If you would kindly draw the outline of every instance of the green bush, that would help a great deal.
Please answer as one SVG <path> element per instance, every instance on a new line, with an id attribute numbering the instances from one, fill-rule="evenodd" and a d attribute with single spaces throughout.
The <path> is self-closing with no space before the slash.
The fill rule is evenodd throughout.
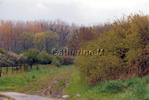
<path id="1" fill-rule="evenodd" d="M 18 57 L 19 60 L 18 61 L 19 64 L 23 64 L 27 63 L 27 57 L 25 56 L 22 55 L 24 54 L 19 54 Z"/>
<path id="2" fill-rule="evenodd" d="M 37 57 L 38 61 L 38 63 L 43 64 L 50 64 L 52 60 L 51 56 L 47 53 L 44 51 L 43 51 L 39 53 Z"/>
<path id="3" fill-rule="evenodd" d="M 52 64 L 56 66 L 58 66 L 62 65 L 63 61 L 63 58 L 60 56 L 55 56 L 52 61 Z"/>
<path id="4" fill-rule="evenodd" d="M 37 49 L 29 49 L 28 51 L 24 52 L 23 56 L 24 55 L 26 58 L 27 56 L 27 62 L 30 64 L 34 64 L 38 62 L 38 60 L 37 55 L 41 52 Z"/>

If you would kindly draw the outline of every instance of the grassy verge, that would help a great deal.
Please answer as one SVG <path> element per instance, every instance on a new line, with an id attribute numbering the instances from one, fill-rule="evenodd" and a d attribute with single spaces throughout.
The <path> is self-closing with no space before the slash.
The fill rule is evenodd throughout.
<path id="1" fill-rule="evenodd" d="M 21 92 L 26 92 L 28 88 L 33 87 L 37 87 L 37 84 L 40 83 L 41 80 L 42 82 L 48 78 L 49 74 L 55 73 L 61 70 L 63 70 L 64 67 L 59 68 L 55 67 L 53 68 L 52 66 L 40 65 L 40 69 L 38 71 L 34 66 L 33 69 L 31 71 L 22 73 L 23 74 L 17 74 L 10 76 L 4 76 L 0 78 L 0 91 L 20 91 L 21 89 Z M 40 84 L 41 86 L 44 84 Z"/>
<path id="2" fill-rule="evenodd" d="M 147 76 L 143 78 L 133 78 L 123 81 L 118 80 L 114 80 L 102 82 L 93 87 L 88 86 L 82 83 L 81 79 L 79 75 L 79 72 L 75 66 L 73 66 L 72 69 L 72 71 L 70 75 L 71 76 L 69 84 L 64 90 L 65 90 L 65 94 L 68 94 L 69 96 L 68 100 L 74 100 L 72 99 L 81 100 L 116 100 L 149 100 L 149 76 Z"/>

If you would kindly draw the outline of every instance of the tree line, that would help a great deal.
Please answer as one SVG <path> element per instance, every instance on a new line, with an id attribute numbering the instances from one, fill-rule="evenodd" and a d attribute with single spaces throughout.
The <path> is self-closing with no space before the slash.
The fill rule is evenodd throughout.
<path id="1" fill-rule="evenodd" d="M 25 51 L 31 48 L 36 48 L 40 50 L 46 49 L 49 53 L 53 48 L 60 49 L 62 49 L 66 47 L 67 45 L 72 49 L 74 49 L 75 48 L 71 46 L 73 43 L 73 46 L 78 44 L 75 40 L 75 39 L 79 33 L 79 43 L 84 37 L 84 41 L 89 40 L 92 38 L 91 34 L 92 32 L 90 31 L 96 31 L 93 33 L 100 33 L 104 31 L 105 27 L 106 26 L 100 25 L 92 27 L 84 27 L 82 26 L 80 27 L 74 24 L 70 25 L 60 20 L 52 21 L 25 21 L 27 22 L 21 21 L 8 21 L 0 20 L 0 48 L 1 48 L 7 51 L 12 51 L 19 54 L 20 53 Z"/>
<path id="2" fill-rule="evenodd" d="M 53 21 L 25 21 L 27 22 L 21 21 L 7 21 L 1 20 L 0 23 L 0 48 L 3 48 L 4 50 L 11 51 L 18 53 L 22 52 L 28 49 L 29 48 L 37 47 L 38 49 L 37 45 L 39 45 L 40 40 L 46 38 L 46 36 L 43 35 L 47 35 L 47 39 L 48 38 L 52 39 L 49 41 L 48 42 L 53 42 L 52 40 L 53 40 L 55 41 L 55 38 L 58 46 L 58 47 L 62 47 L 66 46 L 66 44 L 73 30 L 77 28 L 77 26 L 73 24 L 71 26 L 64 22 L 59 20 Z M 38 42 L 38 40 L 41 35 L 41 38 Z M 46 46 L 44 47 L 48 48 L 47 45 L 47 44 L 45 44 Z M 49 30 L 51 32 L 46 32 Z M 35 39 L 35 40 L 33 39 L 34 37 Z M 45 41 L 43 42 L 47 42 L 47 41 Z M 50 37 L 49 36 L 50 34 Z"/>

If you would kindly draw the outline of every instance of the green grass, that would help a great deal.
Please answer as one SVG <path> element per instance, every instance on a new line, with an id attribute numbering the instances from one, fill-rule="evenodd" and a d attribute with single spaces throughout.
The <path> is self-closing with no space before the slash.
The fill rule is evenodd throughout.
<path id="1" fill-rule="evenodd" d="M 79 72 L 75 66 L 71 67 L 73 68 L 71 73 L 70 75 L 71 77 L 69 85 L 64 89 L 66 94 L 70 95 L 71 96 L 67 99 L 69 100 L 73 99 L 88 100 L 149 100 L 149 76 L 147 76 L 143 78 L 133 78 L 123 81 L 118 80 L 114 80 L 102 82 L 93 87 L 88 86 L 82 83 L 79 73 Z M 79 94 L 81 96 L 76 96 Z"/>
<path id="2" fill-rule="evenodd" d="M 103 88 L 101 90 L 101 94 L 102 92 L 105 93 L 116 93 L 124 91 L 123 90 L 124 84 L 121 82 L 123 81 L 117 80 L 113 81 L 106 81 L 104 84 Z"/>
<path id="3" fill-rule="evenodd" d="M 44 81 L 41 79 L 46 79 L 49 74 L 56 72 L 62 69 L 63 67 L 61 69 L 56 67 L 55 67 L 51 69 L 50 70 L 50 66 L 42 65 L 40 65 L 40 69 L 38 71 L 34 66 L 33 69 L 28 72 L 25 72 L 21 74 L 17 74 L 10 76 L 4 76 L 0 78 L 0 91 L 16 91 L 22 89 L 23 87 L 27 85 L 27 86 L 34 83 L 34 82 L 37 83 L 37 81 L 41 81 L 39 80 Z M 38 84 L 34 84 L 35 87 Z"/>
<path id="4" fill-rule="evenodd" d="M 148 76 L 141 78 L 131 78 L 127 80 L 123 81 L 119 80 L 111 80 L 103 82 L 100 83 L 93 87 L 87 85 L 83 83 L 80 77 L 80 73 L 77 68 L 73 65 L 71 65 L 71 67 L 66 66 L 54 67 L 50 65 L 46 66 L 47 65 L 40 65 L 38 71 L 35 66 L 31 71 L 13 75 L 11 76 L 4 76 L 0 78 L 0 91 L 15 91 L 24 92 L 29 94 L 33 94 L 37 91 L 44 89 L 43 87 L 52 86 L 51 92 L 53 93 L 62 89 L 63 95 L 69 95 L 69 96 L 68 100 L 149 100 L 149 76 Z M 63 85 L 67 83 L 67 87 Z M 56 81 L 56 83 L 53 82 Z M 37 94 L 40 95 L 42 94 Z"/>

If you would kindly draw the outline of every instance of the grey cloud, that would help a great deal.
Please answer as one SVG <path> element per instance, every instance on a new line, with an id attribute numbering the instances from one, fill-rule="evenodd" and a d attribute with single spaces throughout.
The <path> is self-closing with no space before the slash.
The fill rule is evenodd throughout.
<path id="1" fill-rule="evenodd" d="M 69 23 L 75 22 L 73 23 L 88 25 L 107 22 L 109 20 L 111 21 L 115 19 L 115 17 L 119 17 L 118 18 L 122 17 L 123 14 L 129 15 L 131 13 L 138 12 L 139 10 L 143 12 L 145 14 L 149 14 L 148 10 L 149 6 L 148 7 L 149 3 L 147 0 L 145 1 L 140 2 L 139 0 L 135 0 L 137 1 L 135 3 L 134 0 L 126 0 L 126 2 L 123 1 L 122 3 L 118 0 L 114 0 L 112 5 L 112 3 L 111 0 L 99 1 L 101 0 L 92 0 L 94 1 L 88 0 L 84 1 L 78 0 L 57 0 L 59 1 L 53 0 L 4 0 L 0 1 L 2 2 L 0 6 L 0 13 L 1 11 L 0 19 L 9 20 L 41 20 L 39 19 L 51 20 L 60 19 Z M 118 2 L 117 4 L 114 3 Z"/>

